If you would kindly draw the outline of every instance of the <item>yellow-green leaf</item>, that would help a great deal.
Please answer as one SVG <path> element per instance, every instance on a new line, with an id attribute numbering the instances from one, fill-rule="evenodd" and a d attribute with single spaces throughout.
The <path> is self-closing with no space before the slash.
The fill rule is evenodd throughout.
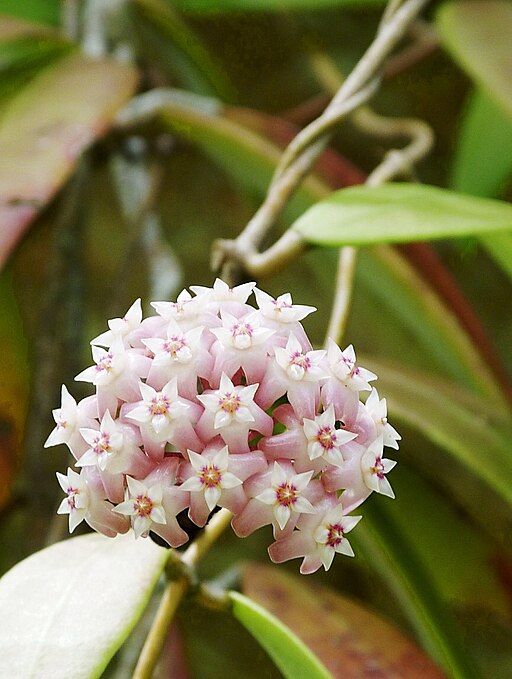
<path id="1" fill-rule="evenodd" d="M 359 245 L 421 241 L 489 233 L 505 230 L 512 230 L 512 205 L 501 201 L 470 196 L 428 185 L 399 183 L 392 183 L 377 187 L 359 186 L 342 189 L 333 193 L 313 206 L 296 220 L 292 228 L 300 233 L 308 242 L 319 245 L 337 247 L 348 244 Z"/>

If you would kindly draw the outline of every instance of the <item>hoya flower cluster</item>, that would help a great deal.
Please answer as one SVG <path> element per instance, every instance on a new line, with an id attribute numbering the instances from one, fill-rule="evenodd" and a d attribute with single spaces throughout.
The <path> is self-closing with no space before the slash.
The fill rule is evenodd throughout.
<path id="1" fill-rule="evenodd" d="M 250 283 L 231 288 L 218 278 L 212 289 L 196 286 L 182 292 L 175 302 L 154 302 L 156 315 L 143 319 L 140 300 L 136 301 L 123 318 L 109 321 L 109 330 L 91 341 L 94 364 L 75 378 L 94 385 L 96 393 L 77 403 L 63 385 L 61 407 L 53 412 L 56 425 L 44 446 L 66 443 L 76 461 L 76 469 L 57 476 L 66 495 L 57 511 L 69 514 L 70 532 L 84 519 L 92 528 L 111 537 L 132 528 L 137 538 L 153 531 L 175 548 L 189 540 L 176 517 L 186 508 L 191 520 L 201 528 L 217 505 L 233 512 L 232 528 L 241 538 L 270 523 L 275 539 L 268 552 L 275 563 L 303 556 L 301 573 L 312 573 L 322 566 L 328 570 L 336 553 L 354 555 L 346 535 L 362 517 L 350 515 L 373 491 L 394 497 L 386 474 L 396 463 L 384 457 L 384 447 L 398 448 L 399 435 L 386 420 L 386 403 L 369 384 L 377 376 L 356 365 L 352 345 L 343 351 L 331 340 L 326 351 L 313 349 L 300 321 L 316 309 L 293 303 L 289 293 L 275 299 Z M 246 303 L 254 292 L 258 309 Z M 364 403 L 358 397 L 364 391 L 371 392 Z"/>

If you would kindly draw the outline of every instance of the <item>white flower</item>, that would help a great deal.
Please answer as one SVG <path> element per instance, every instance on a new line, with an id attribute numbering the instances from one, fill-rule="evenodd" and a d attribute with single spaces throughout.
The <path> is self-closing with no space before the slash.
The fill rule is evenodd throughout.
<path id="1" fill-rule="evenodd" d="M 246 283 L 230 288 L 227 283 L 218 278 L 214 282 L 213 288 L 209 288 L 202 286 L 190 286 L 190 289 L 196 294 L 198 298 L 202 299 L 214 304 L 214 309 L 222 308 L 223 303 L 229 303 L 234 302 L 240 304 L 245 304 L 248 298 L 255 286 L 255 282 Z"/>
<path id="2" fill-rule="evenodd" d="M 79 428 L 85 426 L 93 426 L 95 421 L 88 412 L 92 409 L 85 406 L 90 404 L 90 400 L 78 404 L 63 384 L 61 391 L 61 407 L 52 411 L 56 426 L 50 434 L 44 444 L 45 448 L 64 443 L 72 446 L 73 440 L 79 432 Z"/>
<path id="3" fill-rule="evenodd" d="M 385 475 L 396 465 L 396 461 L 383 458 L 383 438 L 381 435 L 371 444 L 361 458 L 361 466 L 364 482 L 368 488 L 378 493 L 394 498 L 395 496 L 390 484 Z"/>
<path id="4" fill-rule="evenodd" d="M 78 374 L 75 378 L 76 381 L 90 382 L 96 386 L 104 386 L 112 384 L 123 375 L 127 366 L 127 354 L 123 343 L 120 337 L 115 337 L 110 350 L 94 345 L 92 347 L 92 355 L 96 365 L 89 367 Z"/>
<path id="5" fill-rule="evenodd" d="M 108 321 L 109 330 L 99 335 L 90 342 L 91 345 L 97 345 L 109 348 L 117 336 L 121 337 L 123 340 L 134 330 L 140 325 L 142 318 L 142 314 L 141 299 L 139 298 L 130 307 L 123 318 L 116 318 Z"/>
<path id="6" fill-rule="evenodd" d="M 221 343 L 226 348 L 244 351 L 263 345 L 276 331 L 266 328 L 260 327 L 257 321 L 257 317 L 256 312 L 251 313 L 239 319 L 226 312 L 221 312 L 222 327 L 216 328 L 212 328 L 211 331 Z"/>
<path id="7" fill-rule="evenodd" d="M 267 505 L 272 505 L 274 516 L 281 530 L 283 530 L 290 519 L 292 511 L 299 513 L 315 513 L 315 509 L 307 499 L 301 495 L 302 491 L 306 488 L 313 475 L 313 471 L 288 476 L 278 462 L 274 462 L 274 465 L 271 477 L 271 487 L 256 496 L 256 499 Z"/>
<path id="8" fill-rule="evenodd" d="M 319 365 L 327 352 L 320 350 L 304 352 L 300 343 L 292 332 L 287 342 L 286 348 L 278 347 L 275 348 L 275 358 L 277 363 L 286 374 L 288 379 L 293 382 L 303 381 L 316 382 L 320 379 L 328 376 L 326 371 Z"/>
<path id="9" fill-rule="evenodd" d="M 116 424 L 107 409 L 102 419 L 99 431 L 95 429 L 85 428 L 81 428 L 80 432 L 85 441 L 91 446 L 80 458 L 75 466 L 92 466 L 96 465 L 101 471 L 107 471 L 117 473 L 123 471 L 123 462 L 122 455 L 124 440 L 123 434 Z"/>
<path id="10" fill-rule="evenodd" d="M 386 399 L 379 400 L 377 389 L 373 388 L 365 403 L 365 410 L 372 418 L 376 426 L 377 434 L 383 436 L 383 445 L 397 449 L 398 445 L 397 441 L 401 440 L 400 434 L 388 423 L 387 416 L 387 408 Z"/>
<path id="11" fill-rule="evenodd" d="M 187 332 L 182 331 L 174 319 L 170 319 L 167 331 L 167 339 L 155 338 L 143 339 L 143 343 L 152 351 L 155 356 L 154 361 L 159 362 L 165 365 L 186 365 L 190 363 L 198 346 L 201 335 L 203 331 L 203 326 L 196 327 Z"/>
<path id="12" fill-rule="evenodd" d="M 128 487 L 126 491 L 126 497 L 125 501 L 114 507 L 113 511 L 128 516 L 132 517 L 132 523 L 134 532 L 136 537 L 146 536 L 151 528 L 152 523 L 163 524 L 167 523 L 164 509 L 162 505 L 163 491 L 162 484 L 158 482 L 149 487 L 142 482 L 127 476 L 126 478 Z"/>
<path id="13" fill-rule="evenodd" d="M 312 420 L 304 418 L 303 423 L 304 432 L 308 441 L 307 453 L 311 461 L 319 457 L 323 457 L 331 464 L 338 466 L 342 466 L 344 461 L 341 449 L 342 445 L 356 438 L 357 434 L 341 429 L 335 429 L 335 417 L 334 408 L 331 404 L 326 411 Z"/>
<path id="14" fill-rule="evenodd" d="M 177 379 L 173 378 L 158 392 L 147 384 L 141 382 L 139 386 L 143 401 L 142 405 L 136 407 L 125 416 L 140 423 L 146 428 L 154 439 L 161 442 L 169 440 L 173 433 L 175 421 L 187 415 L 190 406 L 178 396 L 177 385 Z"/>
<path id="15" fill-rule="evenodd" d="M 178 296 L 176 302 L 154 302 L 150 304 L 157 312 L 161 316 L 167 321 L 174 320 L 182 327 L 188 329 L 199 324 L 198 319 L 202 313 L 204 308 L 204 300 L 197 297 L 193 297 L 185 288 Z"/>
<path id="16" fill-rule="evenodd" d="M 70 534 L 87 516 L 90 502 L 90 497 L 89 490 L 85 481 L 79 474 L 68 467 L 67 475 L 58 472 L 56 473 L 59 484 L 66 494 L 66 496 L 62 501 L 57 510 L 57 514 L 69 514 L 69 530 Z"/>
<path id="17" fill-rule="evenodd" d="M 181 490 L 194 492 L 202 492 L 209 510 L 212 511 L 218 502 L 224 489 L 230 489 L 242 484 L 241 480 L 233 474 L 228 471 L 229 459 L 228 446 L 225 446 L 210 459 L 195 452 L 190 450 L 188 452 L 190 463 L 195 472 L 195 475 L 186 480 L 180 487 Z"/>
<path id="18" fill-rule="evenodd" d="M 205 407 L 208 410 L 215 414 L 214 423 L 214 429 L 218 430 L 236 423 L 241 423 L 245 424 L 254 422 L 255 419 L 251 412 L 251 407 L 254 403 L 254 396 L 258 388 L 258 384 L 246 386 L 234 386 L 232 382 L 223 372 L 220 383 L 220 388 L 216 391 L 212 393 L 199 395 L 197 397 Z"/>
<path id="19" fill-rule="evenodd" d="M 357 392 L 371 389 L 369 382 L 378 378 L 374 373 L 366 369 L 356 365 L 356 356 L 353 346 L 349 345 L 343 352 L 338 345 L 329 337 L 327 355 L 329 366 L 334 376 L 341 382 L 350 389 Z"/>
<path id="20" fill-rule="evenodd" d="M 298 322 L 302 320 L 308 315 L 317 309 L 311 306 L 293 304 L 291 295 L 288 293 L 282 294 L 275 299 L 263 291 L 255 287 L 254 292 L 261 314 L 266 318 L 280 324 L 288 324 Z"/>
<path id="21" fill-rule="evenodd" d="M 349 556 L 354 556 L 353 550 L 349 542 L 344 535 L 354 528 L 361 519 L 361 516 L 345 516 L 341 505 L 338 505 L 326 513 L 320 524 L 314 531 L 313 536 L 317 544 L 317 549 L 320 553 L 320 557 L 325 570 L 329 569 L 336 553 L 343 554 Z"/>

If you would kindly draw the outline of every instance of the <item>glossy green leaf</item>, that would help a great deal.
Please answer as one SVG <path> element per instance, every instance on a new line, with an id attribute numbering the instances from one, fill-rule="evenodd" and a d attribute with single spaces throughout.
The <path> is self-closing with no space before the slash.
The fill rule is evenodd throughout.
<path id="1" fill-rule="evenodd" d="M 108 129 L 117 110 L 134 91 L 138 75 L 132 67 L 112 61 L 92 60 L 78 54 L 74 54 L 45 69 L 11 100 L 3 114 L 0 130 L 0 236 L 0 267 L 37 213 L 53 196 L 70 174 L 84 149 Z"/>
<path id="2" fill-rule="evenodd" d="M 498 195 L 501 187 L 512 172 L 512 117 L 508 115 L 482 91 L 477 89 L 471 96 L 464 112 L 458 136 L 452 171 L 451 186 L 456 190 L 477 196 L 490 197 Z"/>
<path id="3" fill-rule="evenodd" d="M 499 194 L 512 174 L 512 118 L 486 94 L 478 88 L 471 96 L 463 116 L 453 163 L 451 184 L 454 189 L 474 195 L 488 197 L 493 197 Z M 512 233 L 505 232 L 480 237 L 480 242 L 502 269 L 512 277 Z"/>
<path id="4" fill-rule="evenodd" d="M 344 245 L 366 245 L 379 243 L 408 242 L 474 235 L 512 229 L 512 205 L 499 201 L 474 197 L 427 185 L 395 183 L 376 187 L 360 186 L 343 189 L 335 192 L 306 211 L 291 227 L 298 232 L 309 242 L 318 245 L 338 247 Z"/>
<path id="5" fill-rule="evenodd" d="M 265 609 L 247 597 L 237 592 L 230 592 L 229 596 L 232 603 L 232 611 L 234 616 L 251 634 L 267 652 L 286 679 L 296 679 L 301 676 L 310 679 L 332 679 L 332 676 L 325 667 L 303 642 L 285 625 Z"/>
<path id="6" fill-rule="evenodd" d="M 512 51 L 510 47 L 510 36 L 512 32 L 512 4 L 507 0 L 457 0 L 442 4 L 437 16 L 437 26 L 442 42 L 456 60 L 489 96 L 512 116 L 512 81 L 510 77 L 512 70 Z"/>
<path id="7" fill-rule="evenodd" d="M 353 678 L 366 676 L 368 667 L 378 667 L 382 677 L 389 676 L 411 679 L 442 679 L 442 673 L 426 655 L 397 629 L 371 611 L 332 590 L 318 586 L 317 580 L 288 574 L 282 567 L 249 563 L 243 570 L 243 592 L 274 615 L 296 633 L 308 647 L 316 653 L 333 675 Z M 337 557 L 341 562 L 344 557 Z"/>
<path id="8" fill-rule="evenodd" d="M 386 0 L 175 0 L 174 5 L 181 10 L 189 12 L 195 12 L 212 14 L 213 13 L 232 12 L 267 11 L 272 12 L 290 10 L 314 10 L 338 7 L 361 7 L 382 6 Z"/>
<path id="9" fill-rule="evenodd" d="M 93 679 L 100 676 L 111 658 L 126 638 L 139 618 L 160 575 L 166 562 L 167 552 L 149 540 L 135 540 L 132 534 L 111 539 L 97 534 L 90 534 L 57 543 L 27 558 L 4 575 L 0 582 L 0 676 L 33 679 L 48 677 L 55 679 Z"/>

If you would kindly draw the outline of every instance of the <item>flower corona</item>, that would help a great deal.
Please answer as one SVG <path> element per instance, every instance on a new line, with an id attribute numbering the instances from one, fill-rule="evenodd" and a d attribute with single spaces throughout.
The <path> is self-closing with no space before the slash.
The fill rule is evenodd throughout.
<path id="1" fill-rule="evenodd" d="M 336 553 L 354 556 L 346 535 L 362 517 L 350 515 L 373 492 L 395 497 L 386 475 L 397 463 L 384 457 L 384 447 L 398 448 L 399 433 L 387 422 L 386 402 L 370 384 L 378 376 L 357 365 L 352 345 L 343 350 L 330 338 L 326 351 L 313 349 L 301 322 L 315 307 L 294 304 L 289 293 L 275 299 L 249 282 L 232 288 L 218 278 L 212 288 L 194 286 L 181 292 L 176 302 L 154 302 L 155 315 L 143 319 L 140 299 L 134 303 L 123 318 L 109 321 L 109 329 L 91 341 L 94 365 L 81 372 L 75 379 L 93 384 L 96 393 L 77 403 L 63 385 L 61 407 L 53 411 L 56 424 L 44 447 L 65 443 L 75 459 L 76 470 L 57 477 L 66 495 L 57 511 L 68 514 L 71 533 L 83 519 L 94 529 L 110 537 L 133 529 L 136 537 L 156 533 L 172 547 L 182 546 L 189 538 L 176 517 L 186 509 L 193 523 L 202 528 L 217 506 L 233 512 L 232 527 L 241 538 L 263 526 L 272 525 L 274 540 L 268 551 L 274 563 L 302 557 L 301 573 L 329 568 Z M 258 309 L 246 303 L 254 292 Z M 371 392 L 361 401 L 360 392 Z"/>

